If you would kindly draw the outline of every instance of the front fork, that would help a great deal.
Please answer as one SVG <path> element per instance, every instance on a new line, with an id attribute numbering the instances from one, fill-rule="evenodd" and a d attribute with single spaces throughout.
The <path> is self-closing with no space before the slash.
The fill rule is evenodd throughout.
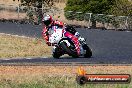
<path id="1" fill-rule="evenodd" d="M 86 51 L 83 46 L 87 45 L 86 42 L 86 40 L 80 36 L 79 38 L 80 46 L 80 56 L 84 56 L 86 53 Z"/>
<path id="2" fill-rule="evenodd" d="M 84 49 L 82 43 L 80 46 L 80 56 L 84 56 L 86 54 L 86 50 Z"/>

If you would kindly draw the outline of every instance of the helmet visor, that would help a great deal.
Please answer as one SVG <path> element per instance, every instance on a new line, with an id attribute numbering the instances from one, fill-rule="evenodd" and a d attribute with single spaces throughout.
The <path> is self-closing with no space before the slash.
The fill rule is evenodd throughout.
<path id="1" fill-rule="evenodd" d="M 45 22 L 44 20 L 44 24 L 47 26 L 48 26 L 52 23 L 51 22 L 50 20 L 46 20 Z"/>

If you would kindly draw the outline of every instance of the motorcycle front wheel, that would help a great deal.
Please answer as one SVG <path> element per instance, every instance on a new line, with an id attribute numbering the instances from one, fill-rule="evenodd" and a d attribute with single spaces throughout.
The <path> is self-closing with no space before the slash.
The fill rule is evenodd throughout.
<path id="1" fill-rule="evenodd" d="M 87 51 L 86 52 L 84 55 L 85 58 L 90 58 L 92 55 L 92 51 L 86 43 L 84 46 L 83 44 L 83 49 Z"/>
<path id="2" fill-rule="evenodd" d="M 62 55 L 60 51 L 59 47 L 56 46 L 55 50 L 54 48 L 54 52 L 52 52 L 52 56 L 55 58 L 58 58 Z"/>

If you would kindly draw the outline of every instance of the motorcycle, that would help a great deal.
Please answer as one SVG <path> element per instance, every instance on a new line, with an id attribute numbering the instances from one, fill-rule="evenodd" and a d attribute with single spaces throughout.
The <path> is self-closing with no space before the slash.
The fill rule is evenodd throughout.
<path id="1" fill-rule="evenodd" d="M 49 46 L 53 46 L 52 52 L 52 56 L 55 58 L 58 58 L 63 55 L 66 54 L 75 58 L 82 56 L 86 58 L 90 58 L 92 56 L 92 52 L 88 45 L 87 45 L 85 40 L 81 41 L 78 40 L 85 39 L 77 36 L 76 36 L 65 30 L 65 28 L 56 26 L 52 26 L 52 27 L 47 30 L 49 30 L 48 33 L 49 38 L 47 43 Z M 46 39 L 47 38 L 45 34 L 45 30 L 43 28 L 42 34 L 44 39 Z"/>

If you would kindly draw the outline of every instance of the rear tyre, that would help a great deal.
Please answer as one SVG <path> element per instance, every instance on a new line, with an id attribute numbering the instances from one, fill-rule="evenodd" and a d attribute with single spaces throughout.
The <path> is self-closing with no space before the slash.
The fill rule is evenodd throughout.
<path id="1" fill-rule="evenodd" d="M 62 48 L 68 55 L 74 57 L 72 58 L 77 58 L 78 56 L 76 50 L 75 52 L 75 47 L 74 49 L 67 46 L 68 45 L 64 42 L 61 42 L 60 45 Z M 74 46 L 74 45 L 73 44 L 73 46 Z"/>
<path id="2" fill-rule="evenodd" d="M 84 54 L 85 59 L 86 58 L 90 58 L 92 56 L 92 52 L 90 48 L 89 48 L 87 44 L 83 45 L 84 50 L 86 50 L 86 54 Z"/>

